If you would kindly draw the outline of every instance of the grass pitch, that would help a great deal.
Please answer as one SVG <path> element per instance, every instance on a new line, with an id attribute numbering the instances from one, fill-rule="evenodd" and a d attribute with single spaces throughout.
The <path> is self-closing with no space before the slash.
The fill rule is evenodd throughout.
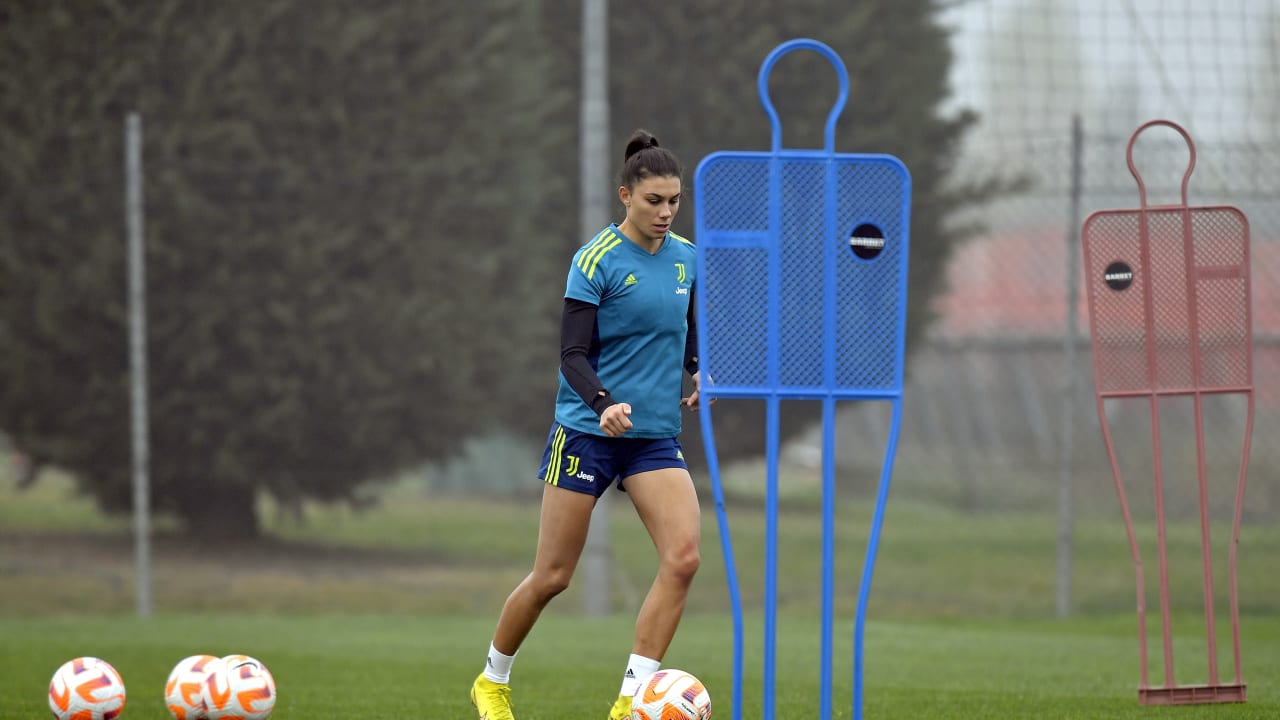
<path id="1" fill-rule="evenodd" d="M 172 665 L 189 654 L 247 652 L 266 663 L 278 681 L 279 699 L 273 718 L 352 718 L 388 720 L 472 717 L 467 692 L 482 663 L 492 619 L 487 617 L 200 615 L 161 615 L 145 621 L 130 617 L 0 619 L 0 705 L 7 720 L 44 720 L 48 715 L 44 690 L 55 668 L 70 657 L 88 654 L 106 658 L 122 673 L 129 694 L 124 720 L 166 720 L 162 685 Z M 870 622 L 867 636 L 866 717 L 963 720 L 1001 718 L 1141 719 L 1164 718 L 1273 718 L 1280 715 L 1280 619 L 1249 619 L 1245 662 L 1250 698 L 1248 704 L 1144 709 L 1136 703 L 1136 649 L 1128 617 L 1066 620 Z M 629 615 L 586 620 L 557 615 L 543 618 L 519 656 L 513 675 L 514 705 L 520 720 L 603 719 L 617 690 L 632 627 Z M 730 623 L 721 615 L 693 615 L 684 624 L 665 665 L 693 670 L 710 688 L 717 717 L 728 718 L 732 705 Z M 785 616 L 779 645 L 776 717 L 785 720 L 812 720 L 817 714 L 817 627 L 812 618 Z M 836 717 L 850 718 L 849 639 L 837 638 Z M 749 664 L 744 716 L 762 717 L 758 668 Z"/>
<path id="2" fill-rule="evenodd" d="M 82 654 L 103 657 L 120 670 L 130 694 L 123 720 L 166 720 L 162 685 L 172 665 L 187 655 L 245 653 L 266 662 L 279 683 L 276 719 L 469 718 L 468 688 L 481 666 L 500 603 L 531 562 L 537 503 L 525 499 L 502 506 L 397 489 L 383 505 L 363 512 L 310 506 L 300 522 L 268 514 L 268 537 L 256 544 L 180 536 L 171 520 L 160 519 L 155 546 L 155 618 L 133 617 L 131 546 L 127 521 L 103 520 L 56 479 L 20 493 L 0 476 L 0 719 L 47 719 L 46 685 L 63 661 Z M 1272 561 L 1280 551 L 1280 528 L 1247 525 L 1240 545 L 1244 667 L 1248 704 L 1144 709 L 1137 704 L 1138 662 L 1132 572 L 1123 527 L 1115 518 L 1082 518 L 1076 528 L 1073 618 L 1057 620 L 1053 616 L 1055 520 L 1047 514 L 960 514 L 928 506 L 891 503 L 885 524 L 866 636 L 865 718 L 1028 719 L 1272 718 L 1280 716 L 1280 579 Z M 578 619 L 582 588 L 577 584 L 549 608 L 520 653 L 512 680 L 519 720 L 602 720 L 615 696 L 631 636 L 635 608 L 653 572 L 652 549 L 624 499 L 614 505 L 616 615 Z M 820 532 L 811 498 L 791 497 L 780 519 L 780 607 L 775 718 L 809 720 L 817 716 L 819 663 L 818 580 Z M 704 561 L 685 620 L 664 665 L 691 670 L 707 684 L 720 719 L 732 709 L 732 632 L 715 513 L 704 499 Z M 870 504 L 852 497 L 838 507 L 834 716 L 850 717 L 852 611 Z M 1171 525 L 1177 682 L 1203 683 L 1208 670 L 1199 609 L 1198 527 L 1192 522 Z M 760 608 L 764 522 L 750 503 L 729 508 L 746 607 Z M 744 718 L 762 717 L 759 614 L 749 618 Z M 1161 678 L 1157 602 L 1149 596 L 1152 679 Z M 1220 675 L 1231 678 L 1229 635 L 1219 632 Z M 505 517 L 501 534 L 489 532 L 494 511 Z M 1219 595 L 1219 621 L 1225 621 L 1225 592 Z"/>

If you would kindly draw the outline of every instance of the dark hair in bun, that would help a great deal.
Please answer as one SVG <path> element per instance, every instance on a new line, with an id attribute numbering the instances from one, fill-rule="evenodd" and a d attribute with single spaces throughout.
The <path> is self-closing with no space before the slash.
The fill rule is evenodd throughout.
<path id="1" fill-rule="evenodd" d="M 673 153 L 660 145 L 658 139 L 647 130 L 639 129 L 632 134 L 625 147 L 623 167 L 621 173 L 621 185 L 631 189 L 639 181 L 652 176 L 665 177 L 681 177 L 682 173 L 680 162 Z"/>

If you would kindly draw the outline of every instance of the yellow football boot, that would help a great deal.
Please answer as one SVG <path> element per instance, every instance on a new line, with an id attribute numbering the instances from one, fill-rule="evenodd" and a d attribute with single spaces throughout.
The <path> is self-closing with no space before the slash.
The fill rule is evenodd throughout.
<path id="1" fill-rule="evenodd" d="M 511 702 L 509 685 L 497 683 L 488 680 L 482 672 L 474 682 L 471 691 L 471 702 L 477 708 L 479 720 L 514 720 Z"/>
<path id="2" fill-rule="evenodd" d="M 631 720 L 632 697 L 628 695 L 620 695 L 617 699 L 612 707 L 608 716 L 608 720 Z"/>

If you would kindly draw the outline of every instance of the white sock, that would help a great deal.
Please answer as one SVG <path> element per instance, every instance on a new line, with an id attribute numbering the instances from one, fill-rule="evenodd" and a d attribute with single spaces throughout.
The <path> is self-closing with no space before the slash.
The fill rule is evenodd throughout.
<path id="1" fill-rule="evenodd" d="M 659 669 L 660 661 L 631 653 L 620 689 L 620 695 L 632 696 L 636 692 L 642 682 Z"/>
<path id="2" fill-rule="evenodd" d="M 511 667 L 516 655 L 505 655 L 499 651 L 491 644 L 488 655 L 484 674 L 487 679 L 494 683 L 509 684 Z"/>

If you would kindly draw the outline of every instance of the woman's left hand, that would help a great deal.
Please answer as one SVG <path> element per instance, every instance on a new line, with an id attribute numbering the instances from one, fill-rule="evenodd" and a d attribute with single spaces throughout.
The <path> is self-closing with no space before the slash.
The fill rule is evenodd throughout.
<path id="1" fill-rule="evenodd" d="M 694 389 L 691 395 L 681 400 L 681 404 L 692 411 L 697 411 L 699 408 L 699 403 L 701 387 L 701 374 L 700 371 L 691 375 L 694 385 Z M 713 397 L 710 402 L 714 403 L 715 399 Z M 710 377 L 707 382 L 711 382 Z"/>

